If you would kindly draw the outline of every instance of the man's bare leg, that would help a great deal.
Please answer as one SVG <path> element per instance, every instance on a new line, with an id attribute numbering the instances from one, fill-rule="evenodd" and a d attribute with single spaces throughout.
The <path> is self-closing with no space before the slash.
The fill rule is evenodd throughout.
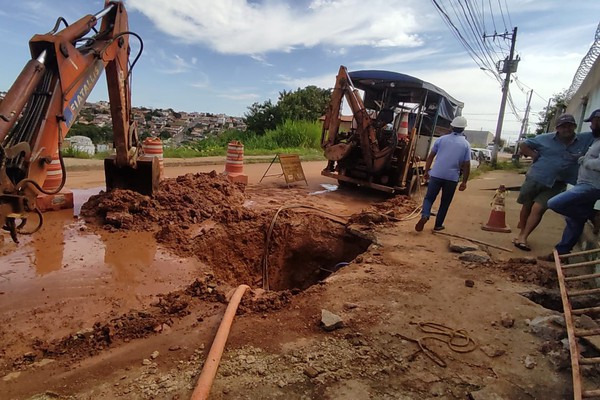
<path id="1" fill-rule="evenodd" d="M 536 202 L 532 206 L 528 217 L 525 224 L 524 228 L 522 228 L 517 239 L 519 243 L 527 244 L 528 237 L 539 224 L 546 210 L 542 205 Z"/>
<path id="2" fill-rule="evenodd" d="M 517 227 L 517 229 L 523 230 L 525 226 L 532 209 L 533 203 L 529 204 L 523 204 L 520 212 L 519 221 Z"/>

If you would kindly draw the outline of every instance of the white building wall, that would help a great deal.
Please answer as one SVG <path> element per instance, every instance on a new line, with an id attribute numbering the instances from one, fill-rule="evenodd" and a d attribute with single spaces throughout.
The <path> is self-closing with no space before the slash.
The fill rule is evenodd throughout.
<path id="1" fill-rule="evenodd" d="M 600 57 L 598 57 L 577 91 L 573 96 L 567 107 L 566 112 L 574 115 L 574 116 L 578 124 L 577 132 L 582 132 L 589 131 L 589 123 L 583 122 L 593 110 L 600 108 Z"/>

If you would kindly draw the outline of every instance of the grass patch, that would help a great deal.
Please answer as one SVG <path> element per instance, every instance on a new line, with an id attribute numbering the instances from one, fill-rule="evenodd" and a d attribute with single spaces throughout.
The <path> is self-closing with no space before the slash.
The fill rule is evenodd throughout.
<path id="1" fill-rule="evenodd" d="M 496 170 L 514 171 L 521 174 L 526 172 L 530 165 L 530 163 L 514 163 L 511 161 L 499 161 L 495 167 L 492 166 L 491 163 L 483 163 L 476 169 L 471 169 L 469 179 L 473 179 L 478 177 L 488 172 Z"/>
<path id="2" fill-rule="evenodd" d="M 63 149 L 61 152 L 62 157 L 67 158 L 89 159 L 94 159 L 95 157 L 84 151 L 81 151 L 71 147 L 70 147 Z"/>

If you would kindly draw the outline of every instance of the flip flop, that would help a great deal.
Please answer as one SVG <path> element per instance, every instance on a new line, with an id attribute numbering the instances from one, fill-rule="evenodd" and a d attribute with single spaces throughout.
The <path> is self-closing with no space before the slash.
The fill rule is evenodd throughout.
<path id="1" fill-rule="evenodd" d="M 517 241 L 513 242 L 514 246 L 521 250 L 526 251 L 531 251 L 531 249 L 526 243 L 516 242 Z"/>

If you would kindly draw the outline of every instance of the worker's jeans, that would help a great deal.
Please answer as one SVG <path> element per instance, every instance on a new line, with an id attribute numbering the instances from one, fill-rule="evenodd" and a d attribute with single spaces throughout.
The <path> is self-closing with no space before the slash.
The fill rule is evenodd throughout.
<path id="1" fill-rule="evenodd" d="M 600 189 L 588 184 L 577 184 L 568 190 L 553 197 L 548 201 L 548 208 L 564 216 L 565 216 L 566 223 L 561 240 L 555 247 L 559 254 L 568 254 L 577 243 L 584 229 L 586 221 L 594 215 L 594 205 L 600 198 Z"/>
<path id="2" fill-rule="evenodd" d="M 435 227 L 439 227 L 443 226 L 444 221 L 458 184 L 458 182 L 432 177 L 430 177 L 422 208 L 422 217 L 430 218 L 431 212 L 431 208 L 441 189 L 442 192 L 439 209 L 436 216 Z"/>

